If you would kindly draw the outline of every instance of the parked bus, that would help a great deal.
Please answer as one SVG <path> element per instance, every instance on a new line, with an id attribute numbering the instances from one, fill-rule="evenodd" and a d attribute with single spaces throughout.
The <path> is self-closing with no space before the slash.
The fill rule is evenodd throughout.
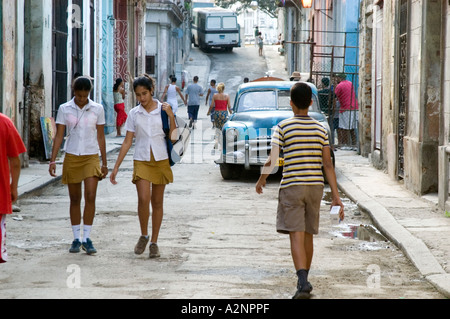
<path id="1" fill-rule="evenodd" d="M 217 7 L 210 8 L 193 8 L 192 37 L 192 42 L 194 46 L 199 47 L 204 50 L 214 47 L 219 47 L 231 52 L 234 47 L 240 47 L 240 28 L 237 22 L 237 16 L 233 11 Z"/>

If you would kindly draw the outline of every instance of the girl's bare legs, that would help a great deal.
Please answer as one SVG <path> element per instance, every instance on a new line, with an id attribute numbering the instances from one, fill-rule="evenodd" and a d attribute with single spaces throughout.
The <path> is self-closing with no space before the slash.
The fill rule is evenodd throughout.
<path id="1" fill-rule="evenodd" d="M 158 239 L 160 228 L 162 223 L 163 215 L 163 205 L 165 186 L 164 184 L 152 184 L 151 200 L 152 210 L 152 231 L 151 242 L 156 243 Z"/>
<path id="2" fill-rule="evenodd" d="M 150 241 L 156 244 L 158 237 L 160 228 L 162 223 L 163 215 L 163 204 L 165 185 L 152 184 L 148 181 L 142 179 L 136 182 L 136 186 L 138 194 L 138 213 L 141 231 L 141 235 L 146 236 L 148 235 L 148 225 L 150 213 L 150 202 L 152 207 L 152 233 Z"/>
<path id="3" fill-rule="evenodd" d="M 148 224 L 150 212 L 151 190 L 150 186 L 150 182 L 142 179 L 136 182 L 136 186 L 138 197 L 138 214 L 142 236 L 148 236 Z"/>
<path id="4" fill-rule="evenodd" d="M 83 218 L 83 224 L 91 226 L 93 222 L 95 214 L 96 204 L 95 205 L 98 181 L 98 177 L 91 177 L 84 180 L 85 186 L 85 204 Z M 77 183 L 75 184 L 68 184 L 69 195 L 70 201 L 70 219 L 72 225 L 81 225 L 81 206 L 82 192 L 81 183 Z"/>

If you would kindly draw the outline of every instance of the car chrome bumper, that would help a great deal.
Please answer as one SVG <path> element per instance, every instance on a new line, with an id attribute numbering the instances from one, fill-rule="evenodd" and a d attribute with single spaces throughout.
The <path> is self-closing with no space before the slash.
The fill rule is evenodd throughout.
<path id="1" fill-rule="evenodd" d="M 271 148 L 271 139 L 264 138 L 262 139 L 257 139 L 236 141 L 227 143 L 225 151 L 223 155 L 223 162 L 230 164 L 237 164 L 244 165 L 245 169 L 250 169 L 251 166 L 262 166 L 267 160 L 269 156 Z"/>

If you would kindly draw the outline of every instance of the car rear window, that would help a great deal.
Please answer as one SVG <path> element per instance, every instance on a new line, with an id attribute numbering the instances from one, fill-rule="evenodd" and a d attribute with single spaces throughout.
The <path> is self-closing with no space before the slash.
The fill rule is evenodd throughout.
<path id="1" fill-rule="evenodd" d="M 207 19 L 207 23 L 206 28 L 209 29 L 220 29 L 221 27 L 221 18 L 219 17 L 208 17 Z"/>
<path id="2" fill-rule="evenodd" d="M 236 17 L 232 16 L 228 17 L 223 17 L 222 20 L 222 27 L 225 29 L 236 29 L 237 27 L 237 22 Z"/>

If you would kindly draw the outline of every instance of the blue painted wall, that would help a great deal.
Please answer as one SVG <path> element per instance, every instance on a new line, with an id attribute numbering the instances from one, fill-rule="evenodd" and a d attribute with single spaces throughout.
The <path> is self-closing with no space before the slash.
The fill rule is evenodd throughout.
<path id="1" fill-rule="evenodd" d="M 105 126 L 105 134 L 109 134 L 115 130 L 115 117 L 113 93 L 114 61 L 113 57 L 114 49 L 114 26 L 110 19 L 113 15 L 113 0 L 102 0 L 102 62 L 102 68 L 101 66 L 102 74 L 98 76 L 102 76 L 102 100 L 101 102 L 104 108 L 105 112 L 106 125 Z"/>
<path id="2" fill-rule="evenodd" d="M 345 25 L 345 32 L 347 32 L 347 46 L 358 47 L 358 48 L 347 48 L 345 54 L 345 73 L 349 74 L 347 79 L 354 83 L 356 92 L 358 91 L 359 56 L 359 27 L 360 5 L 360 0 L 345 0 L 345 14 L 346 18 Z M 348 78 L 352 77 L 351 73 L 357 73 L 353 78 Z M 357 65 L 356 67 L 352 65 Z"/>

